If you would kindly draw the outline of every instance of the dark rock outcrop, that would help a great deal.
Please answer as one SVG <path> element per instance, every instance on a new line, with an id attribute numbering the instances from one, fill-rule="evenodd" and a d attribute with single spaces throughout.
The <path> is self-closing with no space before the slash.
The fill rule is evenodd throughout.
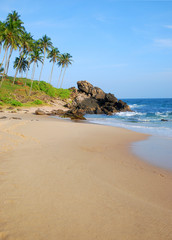
<path id="1" fill-rule="evenodd" d="M 124 102 L 122 100 L 118 100 L 114 95 L 110 93 L 106 93 L 101 89 L 97 87 L 94 87 L 93 85 L 86 81 L 79 81 L 77 82 L 78 88 L 78 90 L 74 88 L 70 88 L 74 90 L 73 99 L 74 99 L 72 103 L 69 107 L 78 111 L 82 111 L 83 114 L 104 114 L 111 115 L 114 113 L 121 111 L 131 111 L 130 107 Z"/>

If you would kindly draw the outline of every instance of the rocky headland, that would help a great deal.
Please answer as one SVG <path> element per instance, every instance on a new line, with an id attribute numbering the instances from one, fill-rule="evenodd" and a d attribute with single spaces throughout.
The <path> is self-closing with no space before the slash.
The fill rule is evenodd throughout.
<path id="1" fill-rule="evenodd" d="M 77 83 L 78 89 L 74 87 L 73 86 L 70 90 L 72 91 L 70 103 L 67 103 L 66 106 L 69 110 L 65 111 L 61 110 L 52 110 L 54 111 L 48 113 L 48 115 L 57 115 L 63 117 L 68 117 L 72 119 L 78 119 L 85 120 L 84 115 L 87 114 L 103 114 L 110 115 L 123 111 L 131 111 L 130 107 L 126 103 L 121 100 L 119 100 L 114 96 L 115 95 L 110 93 L 106 93 L 101 89 L 97 87 L 95 87 L 90 83 L 87 81 L 78 81 Z M 35 113 L 39 115 L 43 115 L 45 113 L 44 112 L 38 109 Z"/>
<path id="2" fill-rule="evenodd" d="M 110 93 L 106 93 L 101 89 L 97 87 L 95 87 L 90 83 L 86 81 L 78 81 L 77 83 L 78 89 L 74 88 L 71 88 L 71 89 L 73 93 L 73 100 L 71 104 L 67 104 L 69 108 L 81 111 L 84 114 L 104 114 L 111 115 L 117 112 L 124 111 L 131 111 L 130 107 L 124 102 L 122 100 L 118 100 L 114 95 Z"/>

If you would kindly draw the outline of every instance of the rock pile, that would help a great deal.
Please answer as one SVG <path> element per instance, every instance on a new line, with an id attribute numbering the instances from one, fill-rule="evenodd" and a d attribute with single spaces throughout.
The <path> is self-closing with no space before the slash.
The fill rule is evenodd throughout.
<path id="1" fill-rule="evenodd" d="M 104 114 L 111 115 L 114 113 L 122 111 L 131 111 L 130 107 L 124 102 L 122 100 L 118 100 L 114 95 L 110 93 L 106 93 L 101 89 L 97 87 L 94 87 L 93 85 L 86 81 L 78 81 L 77 83 L 78 87 L 78 91 L 76 88 L 71 88 L 74 93 L 74 99 L 72 103 L 67 106 L 69 107 L 83 113 L 84 114 Z"/>

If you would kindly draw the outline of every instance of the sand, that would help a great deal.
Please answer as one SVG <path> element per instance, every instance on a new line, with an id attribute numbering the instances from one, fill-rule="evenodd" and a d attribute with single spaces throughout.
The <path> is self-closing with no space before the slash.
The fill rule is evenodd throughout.
<path id="1" fill-rule="evenodd" d="M 172 173 L 162 169 L 152 166 L 133 155 L 129 149 L 132 142 L 145 139 L 145 135 L 118 128 L 89 124 L 85 124 L 59 120 L 46 117 L 20 113 L 8 115 L 8 119 L 0 119 L 0 240 L 95 240 L 172 240 Z M 22 118 L 22 120 L 16 119 L 11 119 L 10 115 Z"/>

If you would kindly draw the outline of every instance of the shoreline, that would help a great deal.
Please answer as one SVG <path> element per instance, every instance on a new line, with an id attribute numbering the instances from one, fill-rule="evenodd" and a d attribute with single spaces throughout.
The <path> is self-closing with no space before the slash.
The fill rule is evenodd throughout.
<path id="1" fill-rule="evenodd" d="M 62 121 L 66 121 L 74 123 L 90 124 L 117 128 L 132 131 L 130 132 L 138 133 L 145 136 L 146 137 L 145 139 L 130 143 L 129 148 L 130 153 L 133 154 L 139 159 L 147 164 L 167 171 L 172 172 L 172 167 L 171 162 L 169 167 L 168 167 L 170 160 L 170 158 L 166 159 L 165 164 L 164 164 L 160 162 L 160 158 L 156 153 L 153 157 L 152 153 L 150 158 L 149 156 L 150 154 L 151 147 L 155 148 L 154 144 L 155 140 L 153 139 L 162 138 L 164 137 L 162 136 L 155 136 L 151 134 L 145 133 L 140 132 L 133 129 L 129 129 L 121 126 L 113 126 L 100 123 L 94 122 L 89 119 L 84 120 L 72 120 L 67 118 L 63 118 L 56 116 L 40 115 L 36 115 L 34 111 L 38 109 L 38 107 L 32 107 L 28 108 L 24 108 L 19 111 L 15 113 L 10 111 L 6 111 L 1 114 L 7 116 L 8 119 L 18 118 L 19 120 L 28 119 L 32 121 L 36 120 L 49 118 L 52 119 Z M 50 112 L 55 109 L 56 110 L 60 109 L 65 110 L 66 108 L 61 104 L 56 104 L 56 106 L 40 106 L 40 109 L 47 113 Z M 146 147 L 148 151 L 146 153 L 144 150 L 145 146 Z M 158 163 L 156 163 L 157 156 L 159 159 Z M 150 147 L 148 146 L 148 142 L 152 146 Z M 161 155 L 162 158 L 162 152 L 160 155 Z"/>
<path id="2" fill-rule="evenodd" d="M 1 193 L 0 206 L 0 239 L 20 239 L 25 240 L 36 239 L 41 240 L 46 236 L 49 240 L 60 239 L 107 239 L 120 239 L 143 240 L 151 238 L 152 240 L 171 239 L 172 217 L 172 173 L 163 169 L 148 164 L 132 154 L 130 143 L 146 138 L 145 135 L 124 129 L 87 123 L 74 122 L 30 114 L 10 114 L 7 116 L 23 116 L 23 120 L 15 119 L 5 119 L 0 121 L 1 146 L 0 175 L 0 189 Z"/>

